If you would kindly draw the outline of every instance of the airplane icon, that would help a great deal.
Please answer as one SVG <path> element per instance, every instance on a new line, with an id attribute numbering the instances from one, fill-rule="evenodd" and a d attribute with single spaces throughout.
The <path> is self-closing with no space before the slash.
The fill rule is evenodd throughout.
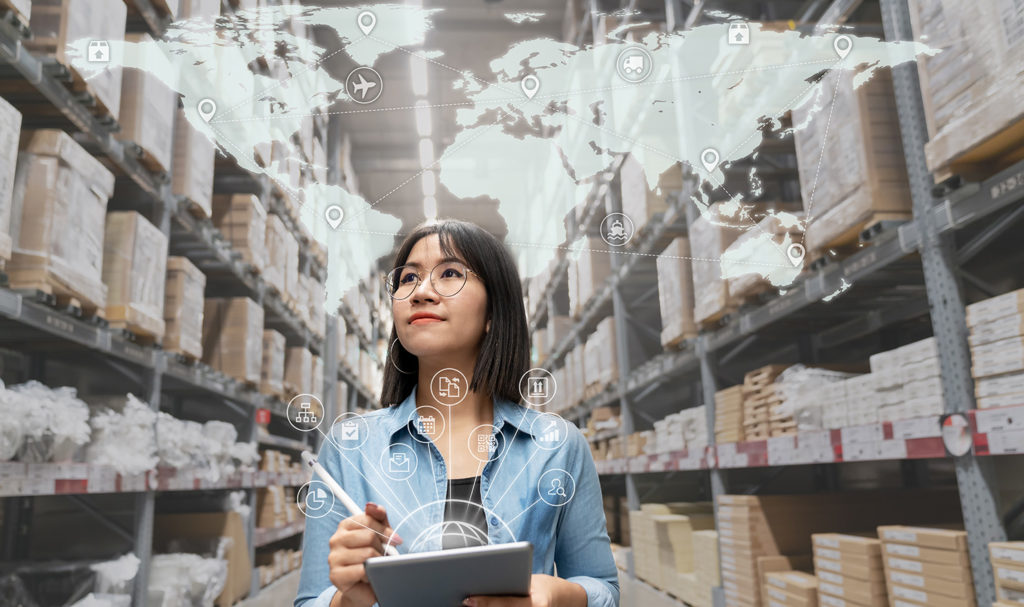
<path id="1" fill-rule="evenodd" d="M 377 82 L 366 81 L 361 72 L 358 76 L 359 82 L 352 85 L 354 92 L 360 94 L 361 98 L 365 100 L 369 89 L 378 86 Z"/>

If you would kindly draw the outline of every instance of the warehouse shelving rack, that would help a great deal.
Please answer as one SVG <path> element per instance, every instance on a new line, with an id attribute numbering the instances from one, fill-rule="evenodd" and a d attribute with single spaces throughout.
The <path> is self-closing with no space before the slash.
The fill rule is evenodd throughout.
<path id="1" fill-rule="evenodd" d="M 744 307 L 719 327 L 633 365 L 627 343 L 629 328 L 618 317 L 633 292 L 622 280 L 637 261 L 613 254 L 613 274 L 583 307 L 582 315 L 568 334 L 548 353 L 543 366 L 554 369 L 609 313 L 615 314 L 620 380 L 600 393 L 559 413 L 580 423 L 596 407 L 618 404 L 622 421 L 618 434 L 623 439 L 633 431 L 633 417 L 645 414 L 645 397 L 670 379 L 689 378 L 700 386 L 706 410 L 710 445 L 702 454 L 684 451 L 597 462 L 600 475 L 624 478 L 628 508 L 639 509 L 636 474 L 706 470 L 706 498 L 727 494 L 726 469 L 751 469 L 815 463 L 949 458 L 954 462 L 978 604 L 988 606 L 996 599 L 986 544 L 1007 539 L 997 504 L 992 455 L 1024 453 L 1024 427 L 1020 426 L 1024 405 L 1006 410 L 975 411 L 961 280 L 987 287 L 960 267 L 1024 215 L 1024 161 L 978 183 L 936 185 L 923 159 L 927 135 L 916 65 L 904 64 L 894 70 L 895 95 L 913 198 L 913 220 L 862 236 L 871 245 L 846 258 L 816 264 L 783 294 L 758 305 Z M 930 314 L 930 329 L 939 342 L 945 412 L 965 412 L 973 432 L 973 450 L 957 458 L 945 451 L 939 431 L 940 417 L 878 424 L 738 444 L 714 445 L 714 400 L 724 365 L 755 349 L 765 333 L 812 329 L 797 345 L 799 359 L 815 363 L 820 352 Z M 803 30 L 844 23 L 860 6 L 863 0 L 809 0 L 796 18 L 798 23 L 817 22 L 818 26 L 798 26 Z M 570 213 L 568 243 L 588 228 L 598 209 L 614 210 L 613 174 L 597 182 L 578 223 Z M 912 40 L 907 0 L 880 0 L 884 36 L 889 40 Z M 531 331 L 542 327 L 556 312 L 555 293 L 564 281 L 568 261 L 563 254 L 555 264 L 551 279 L 531 314 Z M 669 31 L 692 28 L 703 15 L 707 3 L 665 0 L 665 14 Z M 655 233 L 682 213 L 687 202 L 680 197 L 670 200 L 670 208 L 629 252 L 658 255 L 664 248 Z M 825 307 L 819 301 L 851 284 L 879 295 L 879 305 L 859 306 L 842 295 Z M 849 432 L 869 433 L 879 441 L 880 450 L 869 453 L 843 452 L 843 435 Z M 600 7 L 594 1 L 581 17 L 576 44 L 583 45 Z M 972 227 L 971 239 L 954 251 L 952 236 Z M 726 602 L 722 588 L 714 589 L 713 604 L 720 607 Z M 637 0 L 623 1 L 621 8 L 637 9 Z M 609 438 L 607 431 L 592 440 Z"/>
<path id="2" fill-rule="evenodd" d="M 19 79 L 29 84 L 37 96 L 30 101 L 48 104 L 70 123 L 78 141 L 114 166 L 132 185 L 118 179 L 125 195 L 111 205 L 143 212 L 169 239 L 169 254 L 186 256 L 203 271 L 216 294 L 246 295 L 264 306 L 267 326 L 283 332 L 289 345 L 307 347 L 321 355 L 324 365 L 323 398 L 329 412 L 333 410 L 337 379 L 352 383 L 349 408 L 354 408 L 360 396 L 371 403 L 374 397 L 339 361 L 336 336 L 338 320 L 329 316 L 323 337 L 315 336 L 285 305 L 283 299 L 246 266 L 210 222 L 194 218 L 183 201 L 172 195 L 166 176 L 150 172 L 139 163 L 135 145 L 114 138 L 111 122 L 97 118 L 89 110 L 90 99 L 69 91 L 62 82 L 69 77 L 67 69 L 48 58 L 37 56 L 22 45 L 24 32 L 5 19 L 0 24 L 0 79 Z M 40 295 L 0 288 L 0 320 L 5 328 L 5 336 L 19 344 L 51 342 L 75 348 L 145 388 L 140 394 L 154 410 L 180 405 L 180 397 L 199 398 L 211 406 L 212 415 L 237 422 L 240 439 L 294 452 L 314 447 L 308 441 L 259 433 L 255 420 L 258 409 L 265 409 L 278 419 L 286 414 L 286 404 L 205 366 L 189 364 L 161 350 L 136 343 L 129 334 L 51 307 Z M 305 475 L 240 474 L 217 483 L 201 480 L 188 471 L 159 470 L 151 474 L 122 478 L 110 469 L 86 465 L 29 465 L 3 464 L 8 479 L 15 479 L 16 494 L 0 491 L 6 502 L 0 556 L 11 561 L 26 547 L 33 496 L 66 495 L 101 522 L 132 542 L 141 566 L 134 582 L 132 605 L 144 605 L 152 552 L 152 537 L 156 493 L 243 489 L 251 510 L 247 534 L 251 561 L 258 547 L 301 533 L 301 523 L 274 530 L 255 529 L 256 489 L 277 484 L 300 485 Z M 214 192 L 256 193 L 269 202 L 269 209 L 285 217 L 288 229 L 302 242 L 299 229 L 282 210 L 283 204 L 266 176 L 255 177 L 239 170 L 227 174 L 219 169 Z M 134 522 L 130 533 L 89 505 L 83 498 L 92 493 L 122 493 L 134 495 Z M 149 0 L 132 0 L 138 15 L 129 15 L 129 31 L 146 31 L 159 38 L 165 31 L 170 19 L 160 15 Z M 300 255 L 300 271 L 325 279 L 327 269 L 304 250 Z M 372 336 L 359 335 L 361 346 L 371 352 L 378 329 L 376 319 Z M 326 137 L 328 157 L 338 159 L 337 138 Z M 329 125 L 327 120 L 316 120 L 317 131 L 326 135 Z M 259 578 L 254 573 L 250 597 L 259 592 Z M 350 328 L 357 325 L 344 309 L 340 312 Z M 234 11 L 226 0 L 221 0 L 223 15 Z M 339 183 L 337 171 L 330 177 Z"/>

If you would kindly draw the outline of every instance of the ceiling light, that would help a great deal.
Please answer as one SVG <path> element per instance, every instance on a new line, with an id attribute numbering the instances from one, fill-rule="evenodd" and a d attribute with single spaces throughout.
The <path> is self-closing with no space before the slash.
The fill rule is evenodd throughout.
<path id="1" fill-rule="evenodd" d="M 434 163 L 435 160 L 434 155 L 434 148 L 432 140 L 428 138 L 422 138 L 419 143 L 419 155 L 421 168 L 425 169 L 431 167 Z"/>
<path id="2" fill-rule="evenodd" d="M 413 53 L 410 57 L 410 65 L 412 88 L 414 95 L 418 97 L 425 97 L 427 93 L 428 87 L 426 59 Z"/>
<path id="3" fill-rule="evenodd" d="M 433 171 L 426 171 L 421 174 L 422 190 L 424 196 L 433 197 L 436 193 L 436 178 Z"/>
<path id="4" fill-rule="evenodd" d="M 428 103 L 425 99 L 420 99 L 415 104 L 416 109 L 414 110 L 416 123 L 417 132 L 420 137 L 430 137 L 432 131 L 431 110 Z"/>

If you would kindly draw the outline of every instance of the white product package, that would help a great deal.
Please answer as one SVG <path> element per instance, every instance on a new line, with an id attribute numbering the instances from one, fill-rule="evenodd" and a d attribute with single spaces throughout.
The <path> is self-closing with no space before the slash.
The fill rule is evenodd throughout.
<path id="1" fill-rule="evenodd" d="M 130 607 L 131 603 L 131 595 L 100 594 L 90 593 L 75 603 L 70 607 Z"/>
<path id="2" fill-rule="evenodd" d="M 825 402 L 821 397 L 822 387 L 856 376 L 854 374 L 809 367 L 798 363 L 783 371 L 776 380 L 776 392 L 783 398 L 776 415 L 793 417 L 799 430 L 810 430 L 823 429 L 827 427 L 824 408 Z"/>
<path id="3" fill-rule="evenodd" d="M 212 607 L 216 598 L 220 595 L 227 581 L 227 561 L 219 558 L 205 558 L 195 554 L 177 553 L 153 555 L 149 580 L 147 605 L 163 607 Z"/>
<path id="4" fill-rule="evenodd" d="M 110 466 L 123 475 L 139 474 L 154 469 L 157 463 L 155 426 L 157 414 L 146 404 L 133 395 L 116 398 L 120 405 L 95 407 L 90 422 L 92 430 L 92 440 L 86 451 L 86 458 L 89 463 Z"/>
<path id="5" fill-rule="evenodd" d="M 90 440 L 89 407 L 77 397 L 77 391 L 70 387 L 51 388 L 35 380 L 7 389 L 8 404 L 21 421 L 24 440 L 18 451 L 18 460 L 31 463 L 71 461 L 81 447 Z"/>
<path id="6" fill-rule="evenodd" d="M 139 569 L 140 559 L 133 553 L 128 553 L 117 559 L 97 563 L 89 567 L 96 573 L 95 592 L 105 595 L 130 595 L 133 583 Z"/>
<path id="7" fill-rule="evenodd" d="M 24 429 L 16 407 L 17 397 L 7 390 L 4 384 L 0 379 L 0 419 L 4 419 L 5 423 L 0 426 L 0 462 L 8 461 L 14 458 L 23 443 L 24 435 Z"/>

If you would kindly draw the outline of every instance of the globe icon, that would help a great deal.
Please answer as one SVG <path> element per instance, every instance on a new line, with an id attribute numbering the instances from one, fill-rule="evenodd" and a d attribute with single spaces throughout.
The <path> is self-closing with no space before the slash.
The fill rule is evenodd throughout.
<path id="1" fill-rule="evenodd" d="M 487 545 L 489 541 L 488 536 L 478 528 L 462 521 L 446 521 L 428 527 L 417 536 L 410 546 L 409 552 L 414 553 L 431 551 L 439 543 L 447 548 L 457 548 Z"/>

